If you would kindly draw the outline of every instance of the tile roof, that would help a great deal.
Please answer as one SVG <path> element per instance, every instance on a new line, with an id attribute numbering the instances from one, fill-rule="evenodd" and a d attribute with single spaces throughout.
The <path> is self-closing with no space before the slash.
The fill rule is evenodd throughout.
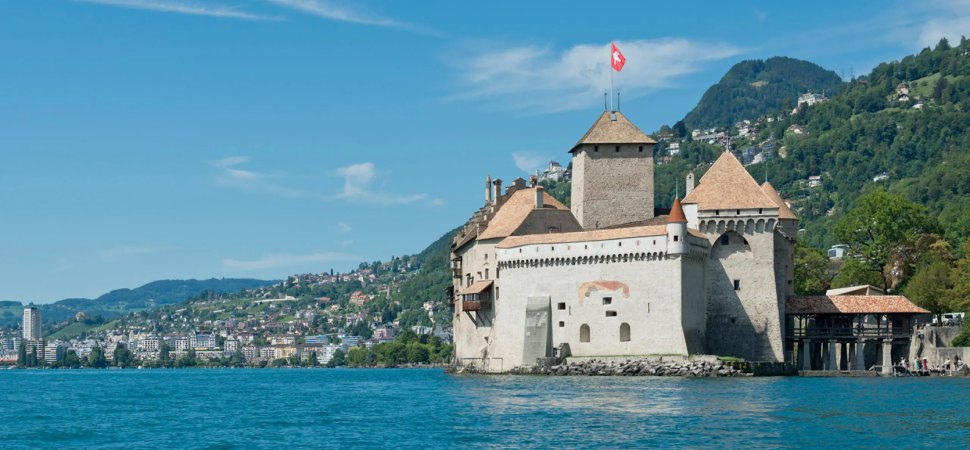
<path id="1" fill-rule="evenodd" d="M 786 298 L 786 314 L 792 315 L 798 314 L 929 314 L 927 310 L 915 305 L 904 296 L 894 295 L 836 295 L 834 296 L 794 296 Z"/>
<path id="2" fill-rule="evenodd" d="M 779 219 L 799 220 L 795 214 L 788 206 L 774 187 L 767 181 L 760 186 L 765 193 L 779 208 Z"/>
<path id="3" fill-rule="evenodd" d="M 528 235 L 508 237 L 497 244 L 496 248 L 513 248 L 528 245 L 585 242 L 639 237 L 666 236 L 666 225 L 648 225 L 623 228 L 614 228 L 575 232 Z M 688 229 L 689 233 L 697 237 L 704 238 L 703 234 L 693 229 Z"/>
<path id="4" fill-rule="evenodd" d="M 479 240 L 509 237 L 528 217 L 535 208 L 535 188 L 527 188 L 515 191 L 501 206 L 485 228 L 478 237 Z M 543 196 L 543 209 L 570 210 L 544 191 Z"/>
<path id="5" fill-rule="evenodd" d="M 484 280 L 482 281 L 478 281 L 469 286 L 461 291 L 459 295 L 465 295 L 478 294 L 484 291 L 489 288 L 493 284 L 493 280 Z"/>
<path id="6" fill-rule="evenodd" d="M 701 179 L 697 187 L 683 199 L 683 203 L 698 204 L 698 209 L 704 211 L 726 209 L 743 209 L 778 208 L 777 204 L 766 194 L 737 159 L 731 152 L 724 152 L 711 167 Z"/>
<path id="7" fill-rule="evenodd" d="M 585 144 L 654 144 L 657 142 L 649 137 L 631 122 L 621 112 L 614 112 L 616 120 L 612 120 L 610 111 L 604 111 L 603 113 L 585 134 L 570 151 L 574 151 L 579 146 Z"/>
<path id="8" fill-rule="evenodd" d="M 680 202 L 679 198 L 675 198 L 669 215 L 667 219 L 667 223 L 684 223 L 688 222 L 685 215 Z"/>

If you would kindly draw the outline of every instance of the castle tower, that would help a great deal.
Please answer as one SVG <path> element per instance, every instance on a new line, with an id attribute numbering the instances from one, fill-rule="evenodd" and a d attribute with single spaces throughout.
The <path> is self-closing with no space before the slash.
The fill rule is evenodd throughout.
<path id="1" fill-rule="evenodd" d="M 666 224 L 667 242 L 667 254 L 672 256 L 675 255 L 685 255 L 687 252 L 687 226 L 688 222 L 683 210 L 679 199 L 675 198 Z"/>
<path id="2" fill-rule="evenodd" d="M 707 350 L 713 354 L 741 357 L 753 361 L 784 361 L 784 315 L 786 278 L 782 271 L 792 267 L 788 254 L 789 245 L 775 228 L 779 225 L 780 207 L 751 176 L 733 154 L 725 151 L 703 176 L 697 186 L 682 200 L 689 219 L 708 239 L 711 247 L 706 266 L 705 282 L 707 290 Z"/>
<path id="3" fill-rule="evenodd" d="M 653 146 L 656 142 L 640 130 L 621 113 L 605 111 L 572 149 L 573 177 L 571 199 L 571 211 L 585 230 L 611 227 L 645 221 L 653 217 Z"/>

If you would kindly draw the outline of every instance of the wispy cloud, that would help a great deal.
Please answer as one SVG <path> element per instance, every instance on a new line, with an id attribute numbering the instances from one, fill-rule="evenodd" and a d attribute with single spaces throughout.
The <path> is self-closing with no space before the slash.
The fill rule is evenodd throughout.
<path id="1" fill-rule="evenodd" d="M 336 174 L 343 178 L 344 184 L 343 189 L 335 198 L 346 200 L 385 205 L 398 204 L 408 204 L 425 200 L 432 201 L 427 194 L 422 193 L 414 194 L 390 193 L 373 189 L 373 185 L 378 176 L 374 164 L 369 162 L 355 164 L 337 169 Z"/>
<path id="2" fill-rule="evenodd" d="M 352 226 L 342 221 L 337 224 L 338 232 L 341 233 L 347 233 L 353 230 Z"/>
<path id="3" fill-rule="evenodd" d="M 324 252 L 320 253 L 315 253 L 299 255 L 295 254 L 270 254 L 254 260 L 244 260 L 228 258 L 222 260 L 222 265 L 223 269 L 228 270 L 249 271 L 301 265 L 306 265 L 327 262 L 360 261 L 359 257 L 350 254 L 330 252 Z"/>
<path id="4" fill-rule="evenodd" d="M 280 20 L 280 18 L 261 15 L 240 10 L 230 6 L 207 3 L 173 0 L 74 0 L 78 2 L 152 11 L 161 12 L 215 17 L 248 20 Z"/>
<path id="5" fill-rule="evenodd" d="M 231 156 L 215 161 L 208 161 L 209 165 L 218 169 L 220 171 L 212 178 L 215 183 L 223 186 L 236 188 L 254 192 L 266 193 L 289 198 L 296 198 L 306 196 L 305 191 L 281 185 L 272 180 L 276 177 L 263 173 L 246 169 L 239 167 L 251 161 L 249 156 Z"/>
<path id="6" fill-rule="evenodd" d="M 764 23 L 767 17 L 767 13 L 764 11 L 757 8 L 753 10 L 753 13 L 758 23 Z"/>
<path id="7" fill-rule="evenodd" d="M 928 9 L 929 18 L 918 26 L 918 39 L 921 46 L 933 46 L 938 43 L 941 38 L 947 38 L 952 46 L 956 44 L 962 36 L 970 35 L 970 0 L 939 0 L 926 2 L 922 6 Z"/>
<path id="8" fill-rule="evenodd" d="M 598 103 L 605 88 L 609 87 L 610 73 L 609 56 L 609 43 L 584 45 L 577 45 L 561 51 L 541 46 L 522 46 L 481 52 L 462 59 L 457 65 L 463 90 L 452 98 L 462 100 L 492 98 L 511 108 L 533 110 L 537 112 L 558 112 L 580 109 Z M 621 41 L 616 42 L 628 60 L 622 72 L 616 75 L 616 85 L 627 95 L 637 97 L 649 91 L 670 86 L 680 77 L 700 70 L 705 63 L 738 55 L 743 49 L 724 43 L 706 43 L 677 38 L 666 39 Z"/>
<path id="9" fill-rule="evenodd" d="M 330 1 L 314 0 L 266 0 L 270 3 L 315 16 L 331 20 L 395 29 L 433 35 L 440 35 L 439 33 L 431 30 L 369 12 L 344 6 L 337 5 Z"/>
<path id="10" fill-rule="evenodd" d="M 148 245 L 143 244 L 139 245 L 123 245 L 102 250 L 98 254 L 98 258 L 105 263 L 113 263 L 123 261 L 132 258 L 157 253 L 163 251 L 164 247 L 156 245 Z"/>
<path id="11" fill-rule="evenodd" d="M 521 151 L 519 152 L 513 152 L 512 156 L 516 167 L 525 172 L 534 175 L 537 169 L 542 169 L 551 159 L 548 155 L 536 152 L 528 151 Z"/>

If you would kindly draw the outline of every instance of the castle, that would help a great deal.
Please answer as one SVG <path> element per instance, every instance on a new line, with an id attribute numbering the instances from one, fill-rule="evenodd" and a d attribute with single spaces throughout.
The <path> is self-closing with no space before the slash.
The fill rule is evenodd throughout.
<path id="1" fill-rule="evenodd" d="M 669 215 L 654 215 L 653 140 L 617 111 L 605 111 L 572 149 L 571 209 L 554 199 L 538 185 L 519 178 L 503 191 L 502 180 L 486 180 L 485 203 L 456 235 L 452 247 L 454 323 L 455 365 L 487 372 L 506 372 L 514 368 L 531 366 L 554 357 L 590 357 L 703 354 L 738 357 L 755 361 L 787 361 L 785 347 L 785 300 L 793 293 L 794 257 L 797 218 L 769 183 L 759 185 L 729 151 L 721 155 L 694 187 L 693 173 L 687 176 L 684 199 L 675 199 Z"/>

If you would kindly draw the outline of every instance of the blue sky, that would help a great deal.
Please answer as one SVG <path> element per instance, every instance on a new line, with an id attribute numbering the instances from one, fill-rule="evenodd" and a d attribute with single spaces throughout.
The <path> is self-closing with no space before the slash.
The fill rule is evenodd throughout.
<path id="1" fill-rule="evenodd" d="M 602 110 L 602 91 L 609 86 L 607 45 L 614 39 L 627 58 L 627 66 L 616 78 L 626 115 L 648 132 L 679 120 L 733 63 L 746 59 L 788 56 L 810 60 L 848 77 L 970 29 L 970 3 L 963 1 L 916 2 L 662 2 L 404 2 L 287 0 L 7 0 L 0 9 L 0 298 L 44 303 L 68 297 L 94 297 L 114 288 L 135 287 L 156 279 L 226 277 L 280 278 L 293 273 L 349 270 L 361 262 L 414 253 L 467 218 L 483 201 L 483 179 L 488 174 L 510 180 L 554 158 L 566 162 L 567 151 Z"/>

